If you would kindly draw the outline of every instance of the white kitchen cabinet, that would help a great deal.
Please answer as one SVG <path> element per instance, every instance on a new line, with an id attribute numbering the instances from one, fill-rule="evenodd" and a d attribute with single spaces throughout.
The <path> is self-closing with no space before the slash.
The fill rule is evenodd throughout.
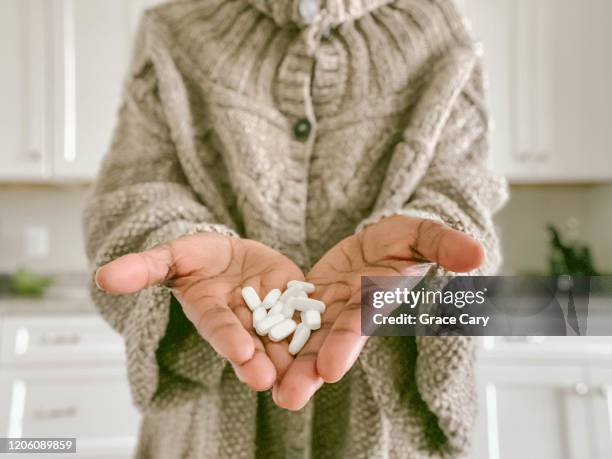
<path id="1" fill-rule="evenodd" d="M 595 457 L 589 449 L 593 446 L 589 439 L 589 424 L 588 387 L 581 367 L 548 365 L 543 363 L 522 362 L 517 365 L 498 365 L 494 364 L 480 365 L 477 373 L 479 392 L 481 398 L 478 435 L 474 458 L 503 459 L 528 458 L 551 459 L 582 459 Z"/>
<path id="2" fill-rule="evenodd" d="M 123 340 L 100 317 L 93 314 L 63 315 L 13 315 L 0 320 L 0 437 L 37 438 L 77 438 L 77 453 L 74 459 L 127 459 L 132 456 L 137 440 L 139 415 L 132 403 L 127 380 Z"/>
<path id="3" fill-rule="evenodd" d="M 103 364 L 113 363 L 119 366 L 124 362 L 123 341 L 119 335 L 115 333 L 96 315 L 80 315 L 57 318 L 24 317 L 8 318 L 3 321 L 2 330 L 0 334 L 0 361 L 5 365 L 34 365 L 38 368 L 48 366 L 86 364 L 93 361 Z"/>
<path id="4" fill-rule="evenodd" d="M 128 457 L 135 446 L 138 415 L 132 404 L 126 381 L 125 370 L 117 368 L 108 369 L 90 368 L 81 369 L 47 370 L 19 370 L 3 371 L 0 375 L 0 398 L 6 398 L 0 406 L 9 408 L 9 416 L 0 420 L 0 432 L 9 437 L 36 438 L 77 438 L 77 454 L 75 458 L 86 458 L 104 451 L 109 458 Z"/>
<path id="5" fill-rule="evenodd" d="M 54 175 L 56 179 L 93 179 L 97 173 L 101 160 L 109 147 L 117 119 L 123 86 L 130 58 L 134 36 L 141 16 L 144 10 L 162 2 L 161 0 L 55 0 L 54 22 L 57 32 L 55 38 L 56 85 L 54 90 L 55 100 L 55 122 L 56 142 L 54 150 Z"/>
<path id="6" fill-rule="evenodd" d="M 593 415 L 591 419 L 592 424 L 591 427 L 595 436 L 595 447 L 597 451 L 597 457 L 603 459 L 612 457 L 612 368 L 596 367 L 590 368 L 590 381 L 592 389 L 591 399 Z"/>
<path id="7" fill-rule="evenodd" d="M 0 180 L 48 177 L 51 172 L 50 147 L 46 122 L 48 114 L 48 91 L 49 63 L 47 59 L 47 45 L 51 33 L 48 18 L 49 3 L 45 0 L 1 0 L 0 5 L 0 60 L 2 64 L 0 75 Z"/>
<path id="8" fill-rule="evenodd" d="M 612 13 L 612 3 L 608 0 L 593 0 L 586 2 L 579 0 L 461 0 L 474 27 L 475 34 L 484 43 L 485 61 L 490 79 L 489 102 L 496 125 L 492 139 L 493 163 L 496 170 L 515 182 L 583 182 L 612 180 L 612 170 L 609 166 L 609 155 L 612 148 L 612 135 L 609 111 L 612 101 L 612 55 L 610 48 L 612 33 L 609 23 Z"/>
<path id="9" fill-rule="evenodd" d="M 54 0 L 53 22 L 55 26 L 54 55 L 55 69 L 54 82 L 54 130 L 56 137 L 54 148 L 54 174 L 57 179 L 70 178 L 92 178 L 98 169 L 100 161 L 109 145 L 118 110 L 123 80 L 127 66 L 130 36 L 129 25 L 125 0 Z"/>
<path id="10" fill-rule="evenodd" d="M 487 80 L 487 99 L 493 121 L 491 141 L 492 161 L 494 169 L 506 175 L 512 154 L 512 102 L 513 95 L 511 91 L 512 81 L 511 61 L 508 55 L 508 50 L 512 49 L 514 37 L 512 30 L 512 22 L 508 19 L 512 16 L 513 0 L 462 0 L 461 3 L 475 29 L 476 34 L 483 43 Z"/>
<path id="11" fill-rule="evenodd" d="M 519 457 L 545 459 L 607 459 L 612 457 L 612 355 L 612 337 L 595 336 L 591 337 L 487 337 L 480 341 L 477 364 L 477 379 L 479 411 L 474 441 L 474 459 L 502 459 Z"/>
<path id="12" fill-rule="evenodd" d="M 0 181 L 89 181 L 96 176 L 102 158 L 108 149 L 115 125 L 135 31 L 143 10 L 163 2 L 158 0 L 3 0 L 0 4 L 0 58 L 4 63 L 0 81 Z"/>

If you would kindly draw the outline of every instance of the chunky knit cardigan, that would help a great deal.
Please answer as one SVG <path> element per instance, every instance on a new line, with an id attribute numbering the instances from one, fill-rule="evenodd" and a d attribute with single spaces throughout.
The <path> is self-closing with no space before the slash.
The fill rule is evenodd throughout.
<path id="1" fill-rule="evenodd" d="M 306 272 L 328 249 L 344 237 L 385 216 L 402 214 L 436 219 L 476 236 L 488 253 L 482 273 L 492 273 L 500 261 L 491 217 L 505 199 L 505 184 L 488 169 L 488 118 L 484 104 L 480 54 L 452 0 L 323 0 L 319 14 L 305 15 L 297 0 L 174 0 L 148 11 L 142 20 L 114 139 L 87 206 L 84 219 L 88 253 L 94 269 L 126 253 L 143 250 L 192 232 L 215 231 L 255 239 L 283 252 Z M 129 378 L 135 403 L 143 413 L 138 458 L 443 458 L 466 456 L 475 413 L 472 342 L 466 338 L 422 338 L 390 337 L 370 338 L 353 370 L 338 384 L 324 386 L 301 412 L 287 412 L 273 405 L 270 393 L 254 393 L 237 380 L 230 366 L 198 336 L 167 288 L 159 285 L 130 296 L 112 297 L 93 287 L 93 298 L 105 319 L 125 337 Z"/>

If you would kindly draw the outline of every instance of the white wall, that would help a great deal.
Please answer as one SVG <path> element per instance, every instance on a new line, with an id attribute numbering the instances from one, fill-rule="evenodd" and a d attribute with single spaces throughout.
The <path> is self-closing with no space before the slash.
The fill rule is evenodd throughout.
<path id="1" fill-rule="evenodd" d="M 509 273 L 532 272 L 545 272 L 547 266 L 548 236 L 544 228 L 550 222 L 561 225 L 570 217 L 578 218 L 582 223 L 582 235 L 591 244 L 599 268 L 612 273 L 612 239 L 609 235 L 612 227 L 612 185 L 595 186 L 553 186 L 513 187 L 510 203 L 500 214 L 497 219 L 502 238 L 505 260 L 504 271 Z M 86 192 L 85 187 L 60 188 L 0 186 L 0 272 L 13 270 L 21 265 L 42 271 L 81 271 L 87 269 L 87 262 L 83 252 L 83 242 L 80 219 Z M 41 259 L 29 259 L 24 256 L 24 230 L 27 225 L 44 226 L 49 229 L 50 245 L 49 257 Z"/>
<path id="2" fill-rule="evenodd" d="M 87 269 L 87 263 L 84 251 L 80 219 L 86 193 L 86 187 L 63 188 L 0 186 L 0 272 L 11 271 L 19 267 L 25 267 L 39 271 L 83 271 Z M 49 232 L 49 256 L 39 259 L 33 259 L 25 257 L 24 232 L 27 226 L 46 227 Z"/>

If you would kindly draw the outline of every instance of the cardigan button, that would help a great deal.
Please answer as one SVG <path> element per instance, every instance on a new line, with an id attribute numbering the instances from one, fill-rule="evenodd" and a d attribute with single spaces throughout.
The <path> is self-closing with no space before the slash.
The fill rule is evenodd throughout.
<path id="1" fill-rule="evenodd" d="M 300 141 L 305 141 L 309 136 L 312 130 L 312 126 L 310 121 L 305 118 L 300 118 L 295 124 L 293 128 L 293 133 L 295 138 Z"/>
<path id="2" fill-rule="evenodd" d="M 298 10 L 299 14 L 305 23 L 309 24 L 315 21 L 320 12 L 319 0 L 299 0 L 298 6 Z"/>

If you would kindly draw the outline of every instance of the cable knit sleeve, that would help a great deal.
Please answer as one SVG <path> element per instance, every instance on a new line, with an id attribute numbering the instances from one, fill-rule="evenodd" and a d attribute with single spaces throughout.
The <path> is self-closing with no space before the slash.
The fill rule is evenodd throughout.
<path id="1" fill-rule="evenodd" d="M 213 231 L 236 235 L 230 227 L 219 224 L 205 203 L 201 202 L 186 182 L 160 98 L 160 94 L 154 61 L 150 58 L 147 34 L 143 25 L 136 41 L 134 58 L 126 83 L 123 102 L 111 147 L 103 162 L 100 174 L 87 203 L 84 215 L 84 227 L 87 251 L 93 270 L 127 253 L 145 250 L 188 234 L 203 231 Z M 156 392 L 172 385 L 164 384 L 174 377 L 190 384 L 209 384 L 222 369 L 223 362 L 206 342 L 196 335 L 174 301 L 171 315 L 171 292 L 164 286 L 155 286 L 130 296 L 110 296 L 92 285 L 93 299 L 102 315 L 125 339 L 129 377 L 135 402 L 142 410 L 151 403 Z M 164 359 L 163 341 L 173 348 L 175 359 Z M 168 332 L 174 339 L 162 340 Z"/>
<path id="2" fill-rule="evenodd" d="M 455 49 L 434 69 L 431 79 L 391 160 L 388 175 L 376 207 L 370 216 L 360 224 L 358 230 L 387 216 L 402 215 L 433 219 L 470 234 L 485 246 L 486 256 L 484 265 L 472 275 L 492 275 L 497 271 L 501 258 L 492 216 L 506 201 L 506 183 L 492 172 L 489 165 L 488 131 L 489 119 L 484 105 L 482 70 L 477 54 L 470 49 Z M 417 354 L 415 383 L 420 396 L 436 419 L 434 430 L 443 438 L 441 456 L 465 454 L 469 447 L 475 415 L 474 358 L 474 340 L 468 337 L 416 337 Z M 373 374 L 385 373 L 385 365 L 392 367 L 394 362 L 403 358 L 397 350 L 407 338 L 388 337 L 371 345 L 364 355 L 363 364 Z M 413 171 L 420 169 L 427 171 L 415 179 Z M 369 363 L 375 356 L 385 355 L 384 359 Z M 441 269 L 438 269 L 439 275 L 453 275 Z M 389 358 L 387 364 L 380 362 Z"/>
<path id="3" fill-rule="evenodd" d="M 436 220 L 472 235 L 484 245 L 486 252 L 486 261 L 477 274 L 494 274 L 501 261 L 499 248 L 492 217 L 507 200 L 507 187 L 504 179 L 495 175 L 490 168 L 488 139 L 489 119 L 485 106 L 481 63 L 472 50 L 455 49 L 434 69 L 431 83 L 424 93 L 396 150 L 389 166 L 390 173 L 386 179 L 374 210 L 371 215 L 358 226 L 357 231 L 385 217 L 399 214 Z M 420 169 L 426 171 L 416 177 L 413 171 Z"/>

